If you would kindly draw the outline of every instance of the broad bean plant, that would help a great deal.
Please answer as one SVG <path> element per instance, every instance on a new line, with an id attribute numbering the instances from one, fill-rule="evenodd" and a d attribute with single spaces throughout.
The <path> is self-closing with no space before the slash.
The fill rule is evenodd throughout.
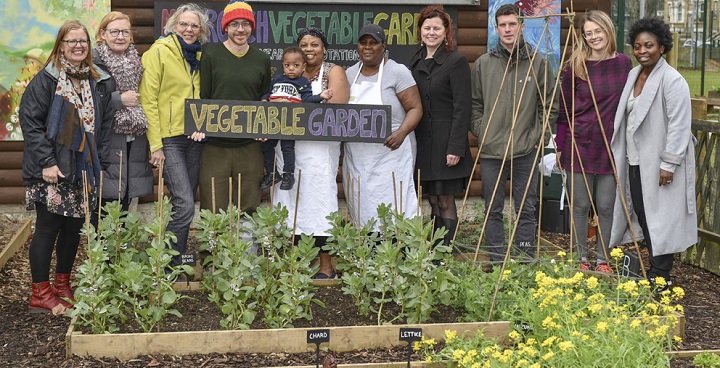
<path id="1" fill-rule="evenodd" d="M 331 234 L 325 249 L 338 258 L 338 270 L 342 272 L 342 289 L 344 293 L 351 295 L 361 314 L 365 315 L 372 313 L 376 315 L 378 324 L 388 323 L 400 320 L 410 323 L 421 323 L 428 320 L 438 305 L 451 305 L 457 292 L 458 279 L 449 269 L 446 264 L 451 251 L 449 247 L 438 244 L 444 235 L 444 231 L 438 231 L 432 234 L 432 224 L 425 223 L 421 217 L 405 218 L 403 214 L 396 213 L 389 205 L 379 205 L 378 210 L 379 232 L 373 232 L 374 223 L 370 222 L 359 229 L 347 221 L 338 213 L 331 214 L 328 218 L 332 225 Z M 401 310 L 397 315 L 390 315 L 383 311 L 388 302 L 399 306 Z"/>
<path id="2" fill-rule="evenodd" d="M 117 202 L 112 202 L 105 205 L 97 230 L 90 225 L 83 230 L 87 258 L 78 268 L 77 275 L 78 283 L 75 293 L 76 303 L 70 315 L 77 318 L 79 324 L 90 327 L 93 333 L 117 332 L 118 324 L 125 323 L 131 315 L 135 323 L 145 332 L 161 329 L 161 321 L 169 314 L 180 316 L 179 312 L 171 307 L 183 296 L 173 291 L 173 284 L 180 273 L 192 274 L 192 269 L 188 266 L 170 267 L 170 260 L 179 253 L 169 247 L 170 241 L 175 239 L 175 235 L 164 230 L 172 215 L 170 202 L 166 197 L 157 209 L 161 214 L 148 224 L 141 224 L 139 214 L 129 214 L 123 211 Z"/>

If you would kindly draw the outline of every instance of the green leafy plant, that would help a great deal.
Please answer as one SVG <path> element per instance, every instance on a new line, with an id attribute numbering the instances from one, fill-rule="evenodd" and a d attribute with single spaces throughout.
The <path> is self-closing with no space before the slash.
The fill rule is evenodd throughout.
<path id="1" fill-rule="evenodd" d="M 445 231 L 438 231 L 431 237 L 432 225 L 423 222 L 421 217 L 408 218 L 396 213 L 388 205 L 379 205 L 378 212 L 380 233 L 371 233 L 374 223 L 369 223 L 359 229 L 344 221 L 338 213 L 331 214 L 328 218 L 333 226 L 330 231 L 331 235 L 326 245 L 327 250 L 338 257 L 338 270 L 344 272 L 341 279 L 343 292 L 352 296 L 361 314 L 365 315 L 372 313 L 376 315 L 378 324 L 404 319 L 409 323 L 418 323 L 428 320 L 438 304 L 449 305 L 453 300 L 457 278 L 443 266 L 450 253 L 450 247 L 435 244 L 444 237 Z M 386 303 L 393 303 L 401 307 L 400 314 L 394 316 L 388 315 L 383 311 Z"/>
<path id="2" fill-rule="evenodd" d="M 696 355 L 693 360 L 693 364 L 699 367 L 704 368 L 716 368 L 720 367 L 720 355 L 715 354 L 706 352 Z"/>
<path id="3" fill-rule="evenodd" d="M 283 207 L 260 208 L 251 216 L 245 215 L 241 220 L 236 208 L 214 214 L 204 210 L 201 214 L 199 239 L 201 249 L 211 254 L 203 260 L 206 268 L 210 268 L 209 277 L 203 280 L 203 286 L 209 293 L 209 298 L 218 305 L 226 316 L 221 325 L 229 329 L 247 329 L 255 319 L 258 307 L 263 307 L 263 321 L 271 328 L 292 327 L 293 321 L 303 318 L 312 319 L 311 302 L 323 306 L 322 302 L 314 298 L 311 275 L 315 273 L 317 267 L 311 267 L 312 260 L 316 258 L 319 251 L 311 237 L 302 237 L 296 246 L 292 244 L 292 232 L 285 222 L 289 212 Z M 241 239 L 243 234 L 251 234 L 259 246 L 256 252 L 250 242 Z"/>
<path id="4" fill-rule="evenodd" d="M 521 322 L 501 341 L 486 340 L 481 336 L 458 336 L 458 331 L 446 331 L 444 347 L 435 349 L 435 341 L 424 341 L 416 345 L 416 349 L 422 351 L 427 361 L 444 362 L 449 366 L 470 367 L 574 367 L 595 366 L 609 362 L 616 366 L 629 367 L 668 367 L 670 361 L 664 352 L 681 338 L 672 336 L 672 329 L 678 323 L 674 313 L 682 312 L 682 306 L 672 304 L 685 295 L 681 288 L 674 288 L 656 302 L 648 281 L 600 279 L 576 271 L 571 261 L 544 262 L 538 267 L 523 266 L 528 271 L 520 277 L 513 277 L 514 271 L 503 273 L 501 283 L 506 285 L 515 284 L 523 287 L 508 287 L 515 295 L 505 294 L 505 302 L 515 304 L 516 308 L 501 308 L 500 316 Z"/>
<path id="5" fill-rule="evenodd" d="M 89 240 L 84 246 L 87 258 L 77 269 L 76 275 L 77 281 L 75 296 L 76 301 L 72 309 L 68 311 L 69 316 L 77 318 L 77 324 L 90 327 L 92 332 L 98 334 L 108 332 L 115 332 L 119 329 L 118 324 L 125 322 L 126 318 L 122 311 L 123 298 L 115 286 L 115 280 L 111 268 L 107 262 L 108 260 L 104 239 L 98 237 L 94 227 L 82 229 L 83 237 Z"/>
<path id="6" fill-rule="evenodd" d="M 154 329 L 160 330 L 160 322 L 169 314 L 180 316 L 179 312 L 171 307 L 183 296 L 173 291 L 173 284 L 180 273 L 192 274 L 192 269 L 188 266 L 170 267 L 170 261 L 178 252 L 169 248 L 170 241 L 175 239 L 175 235 L 164 230 L 172 214 L 169 199 L 165 198 L 161 204 L 162 212 L 151 224 L 141 225 L 137 214 L 128 214 L 122 211 L 117 201 L 104 205 L 104 215 L 99 222 L 97 233 L 93 227 L 84 230 L 88 240 L 85 249 L 88 257 L 78 269 L 78 285 L 75 295 L 77 301 L 71 315 L 78 317 L 79 324 L 89 326 L 94 333 L 114 332 L 118 330 L 117 324 L 126 321 L 129 315 L 134 316 L 134 320 L 146 333 Z"/>

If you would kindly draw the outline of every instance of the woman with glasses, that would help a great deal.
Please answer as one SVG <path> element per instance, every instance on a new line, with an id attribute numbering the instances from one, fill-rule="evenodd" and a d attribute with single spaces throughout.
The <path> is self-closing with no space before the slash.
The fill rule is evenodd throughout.
<path id="1" fill-rule="evenodd" d="M 570 58 L 563 73 L 556 141 L 560 165 L 567 173 L 567 187 L 570 194 L 574 227 L 572 241 L 579 254 L 581 270 L 593 270 L 608 273 L 614 273 L 608 264 L 608 250 L 613 218 L 613 206 L 615 199 L 616 183 L 611 162 L 613 158 L 609 148 L 615 114 L 627 75 L 632 66 L 630 58 L 616 51 L 615 33 L 612 21 L 606 13 L 596 10 L 585 12 L 579 23 L 583 40 Z M 599 221 L 599 232 L 595 266 L 591 266 L 588 256 L 587 236 L 588 232 L 588 219 L 593 193 L 595 208 Z"/>
<path id="2" fill-rule="evenodd" d="M 178 7 L 175 13 L 167 21 L 164 30 L 167 37 L 157 40 L 142 56 L 143 75 L 139 87 L 139 100 L 147 117 L 148 125 L 147 133 L 150 149 L 150 164 L 163 167 L 164 180 L 171 194 L 171 203 L 174 214 L 166 229 L 175 234 L 177 238 L 170 246 L 181 254 L 173 257 L 170 265 L 174 267 L 181 264 L 181 256 L 186 250 L 188 234 L 195 210 L 195 195 L 198 185 L 202 144 L 198 142 L 199 138 L 196 133 L 189 137 L 184 134 L 184 108 L 186 99 L 200 99 L 200 59 L 201 43 L 207 40 L 208 31 L 206 10 L 195 4 L 189 3 Z"/>
<path id="3" fill-rule="evenodd" d="M 149 148 L 146 133 L 148 124 L 146 116 L 139 102 L 138 87 L 143 73 L 143 69 L 139 55 L 133 44 L 132 29 L 129 17 L 121 12 L 112 11 L 102 19 L 96 34 L 96 46 L 92 54 L 96 65 L 111 75 L 116 81 L 116 90 L 112 92 L 112 99 L 115 110 L 114 123 L 110 135 L 110 148 L 106 159 L 110 165 L 105 172 L 101 194 L 102 202 L 119 201 L 123 211 L 128 211 L 130 199 L 153 194 L 153 174 L 148 160 Z"/>
<path id="4" fill-rule="evenodd" d="M 70 277 L 80 239 L 80 231 L 88 211 L 94 210 L 101 169 L 107 168 L 107 162 L 100 162 L 108 142 L 108 133 L 113 121 L 114 111 L 111 101 L 111 94 L 115 89 L 114 81 L 107 73 L 94 66 L 89 47 L 90 36 L 85 26 L 76 20 L 70 20 L 61 26 L 45 67 L 31 81 L 22 97 L 19 110 L 20 122 L 25 142 L 23 160 L 23 182 L 26 188 L 26 203 L 29 210 L 36 209 L 35 231 L 29 249 L 29 256 L 32 279 L 32 295 L 29 306 L 30 312 L 50 312 L 63 315 L 65 308 L 71 307 L 73 292 L 70 287 Z M 55 284 L 51 287 L 49 279 L 49 270 L 54 249 L 57 256 Z"/>

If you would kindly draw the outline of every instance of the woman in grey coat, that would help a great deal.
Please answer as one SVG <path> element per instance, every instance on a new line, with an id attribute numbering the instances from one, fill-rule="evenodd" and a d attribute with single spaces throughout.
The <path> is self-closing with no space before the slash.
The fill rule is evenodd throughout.
<path id="1" fill-rule="evenodd" d="M 109 73 L 116 80 L 117 90 L 112 93 L 112 100 L 116 109 L 110 143 L 109 155 L 105 160 L 110 164 L 104 172 L 102 193 L 103 203 L 120 200 L 123 210 L 127 212 L 131 198 L 147 196 L 153 194 L 153 175 L 149 160 L 149 147 L 146 135 L 147 120 L 138 100 L 138 86 L 143 70 L 139 55 L 133 44 L 131 24 L 128 15 L 113 10 L 102 19 L 96 35 L 97 44 L 93 52 L 93 58 L 98 66 Z"/>
<path id="2" fill-rule="evenodd" d="M 653 285 L 656 277 L 663 277 L 668 285 L 657 285 L 661 292 L 671 286 L 670 273 L 673 263 L 673 254 L 683 251 L 697 242 L 697 220 L 695 194 L 695 181 L 694 138 L 691 133 L 691 104 L 688 84 L 681 75 L 661 57 L 673 47 L 671 34 L 668 25 L 656 18 L 644 18 L 635 22 L 630 28 L 629 39 L 639 65 L 630 71 L 615 117 L 614 132 L 611 145 L 617 170 L 620 187 L 617 193 L 614 209 L 614 218 L 610 243 L 615 245 L 632 242 L 632 232 L 637 240 L 644 239 L 650 254 L 650 268 L 647 276 Z M 624 205 L 625 203 L 633 224 L 628 226 Z"/>

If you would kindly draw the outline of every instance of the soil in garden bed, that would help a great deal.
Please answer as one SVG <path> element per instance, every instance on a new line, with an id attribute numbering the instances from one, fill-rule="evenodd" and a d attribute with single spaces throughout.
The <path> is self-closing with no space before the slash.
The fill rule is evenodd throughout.
<path id="1" fill-rule="evenodd" d="M 315 291 L 315 298 L 326 304 L 324 308 L 312 302 L 313 320 L 302 319 L 294 321 L 293 326 L 300 328 L 377 325 L 377 315 L 362 316 L 358 313 L 351 296 L 343 294 L 339 287 L 322 287 Z M 199 291 L 187 291 L 182 294 L 189 297 L 180 300 L 174 307 L 182 314 L 181 318 L 172 315 L 167 317 L 161 326 L 160 332 L 201 331 L 223 330 L 219 322 L 224 316 L 216 305 L 208 301 L 207 294 Z M 450 323 L 457 322 L 462 315 L 462 311 L 451 307 L 439 306 L 438 310 L 433 313 L 430 320 L 424 323 Z M 259 310 L 255 322 L 251 325 L 251 329 L 264 329 L 269 327 L 262 321 L 263 315 L 262 310 Z M 132 324 L 127 324 L 121 327 L 120 333 L 142 332 L 139 326 Z M 395 304 L 389 303 L 382 308 L 390 315 L 397 315 L 400 310 Z M 81 328 L 82 333 L 90 333 L 89 328 Z M 395 321 L 394 324 L 402 324 L 406 321 Z"/>
<path id="2" fill-rule="evenodd" d="M 27 314 L 27 307 L 31 291 L 27 244 L 16 254 L 0 272 L 0 320 L 3 324 L 0 330 L 0 366 L 24 368 L 37 367 L 165 367 L 184 368 L 211 367 L 215 368 L 311 365 L 315 362 L 314 354 L 202 354 L 178 356 L 161 355 L 153 356 L 143 356 L 124 362 L 114 360 L 75 356 L 69 359 L 65 359 L 65 334 L 71 321 L 67 318 Z M 677 262 L 673 271 L 675 284 L 684 288 L 686 295 L 681 304 L 685 307 L 686 327 L 686 337 L 679 349 L 686 350 L 720 349 L 720 277 L 699 268 Z M 339 363 L 358 363 L 401 362 L 406 360 L 406 348 L 400 348 L 350 352 L 337 354 Z M 692 367 L 691 359 L 672 360 L 672 367 Z M 559 236 L 552 239 L 557 245 L 564 237 Z M 202 328 L 188 325 L 187 330 L 202 330 Z M 338 321 L 346 318 L 330 315 L 331 319 Z M 77 263 L 85 257 L 80 251 Z M 6 227 L 1 227 L 0 233 L 7 233 Z M 358 321 L 352 322 L 348 324 L 362 324 Z"/>

